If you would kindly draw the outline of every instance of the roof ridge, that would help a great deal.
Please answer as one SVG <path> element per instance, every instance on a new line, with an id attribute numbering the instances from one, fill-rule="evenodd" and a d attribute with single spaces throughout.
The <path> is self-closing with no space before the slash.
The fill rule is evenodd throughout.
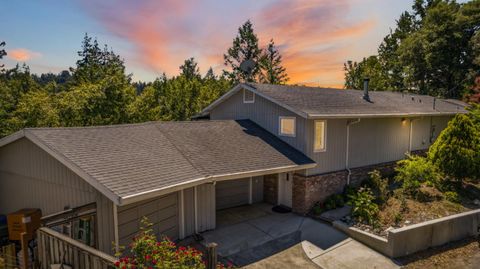
<path id="1" fill-rule="evenodd" d="M 200 174 L 205 177 L 209 177 L 210 176 L 206 170 L 206 169 L 202 167 L 198 167 L 185 155 L 183 151 L 179 149 L 179 148 L 173 140 L 170 135 L 165 132 L 158 126 L 155 125 L 155 127 L 172 145 L 183 158 Z"/>
<path id="2" fill-rule="evenodd" d="M 85 129 L 102 129 L 113 128 L 130 127 L 141 126 L 145 126 L 157 123 L 158 121 L 146 121 L 148 122 L 135 123 L 115 124 L 107 125 L 103 125 L 81 126 L 70 126 L 48 127 L 32 127 L 24 128 L 24 130 L 34 130 L 32 131 L 39 130 L 64 130 Z"/>

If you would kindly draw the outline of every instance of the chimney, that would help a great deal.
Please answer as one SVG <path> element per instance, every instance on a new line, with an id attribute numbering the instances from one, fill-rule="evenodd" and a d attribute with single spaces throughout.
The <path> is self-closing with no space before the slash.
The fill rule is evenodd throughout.
<path id="1" fill-rule="evenodd" d="M 363 86 L 364 88 L 364 92 L 363 99 L 369 102 L 370 102 L 369 93 L 369 78 L 364 78 L 364 82 Z"/>

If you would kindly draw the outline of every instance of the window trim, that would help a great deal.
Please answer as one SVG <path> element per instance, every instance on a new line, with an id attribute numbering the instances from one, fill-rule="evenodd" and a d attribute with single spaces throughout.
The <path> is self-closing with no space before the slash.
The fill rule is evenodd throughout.
<path id="1" fill-rule="evenodd" d="M 279 116 L 278 131 L 279 136 L 294 137 L 296 137 L 296 117 L 288 116 Z M 293 119 L 293 134 L 286 134 L 282 133 L 282 119 Z"/>
<path id="2" fill-rule="evenodd" d="M 314 124 L 313 129 L 314 129 L 313 144 L 313 150 L 315 153 L 322 152 L 326 152 L 327 150 L 327 121 L 325 120 L 314 120 Z M 317 136 L 317 132 L 316 123 L 318 122 L 323 122 L 324 126 L 323 133 L 324 144 L 323 142 L 324 147 L 321 149 L 316 149 L 315 146 L 315 140 Z"/>
<path id="3" fill-rule="evenodd" d="M 245 96 L 246 91 L 248 91 L 247 89 L 243 89 L 243 103 L 249 104 L 250 103 L 255 103 L 255 96 L 256 94 L 254 92 L 250 91 L 251 92 L 253 96 L 253 100 L 246 100 L 245 98 L 246 94 Z"/>

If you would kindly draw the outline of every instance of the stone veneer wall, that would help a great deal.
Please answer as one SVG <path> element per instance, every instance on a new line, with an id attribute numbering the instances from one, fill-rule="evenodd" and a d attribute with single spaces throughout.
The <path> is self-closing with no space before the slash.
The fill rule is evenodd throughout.
<path id="1" fill-rule="evenodd" d="M 344 170 L 325 174 L 309 176 L 294 174 L 292 203 L 293 205 L 293 212 L 306 215 L 316 202 L 323 202 L 329 196 L 336 193 L 341 193 L 347 183 L 348 171 Z M 393 173 L 396 162 L 386 163 L 356 168 L 352 168 L 351 171 L 350 184 L 353 186 L 358 186 L 361 182 L 369 177 L 368 173 L 375 169 L 379 170 L 383 176 L 387 176 Z"/>
<path id="2" fill-rule="evenodd" d="M 268 175 L 264 175 L 264 186 L 263 190 L 264 194 L 264 202 L 269 203 L 275 205 L 277 205 L 278 197 L 278 174 L 272 174 Z"/>

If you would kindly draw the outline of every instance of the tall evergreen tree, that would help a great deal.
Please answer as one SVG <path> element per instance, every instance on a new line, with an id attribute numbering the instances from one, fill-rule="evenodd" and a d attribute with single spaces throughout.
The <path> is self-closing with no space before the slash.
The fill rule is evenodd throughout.
<path id="1" fill-rule="evenodd" d="M 253 25 L 248 19 L 238 30 L 238 34 L 234 39 L 231 47 L 224 56 L 224 63 L 228 68 L 230 70 L 224 70 L 224 75 L 229 79 L 236 83 L 241 82 L 251 82 L 256 81 L 260 71 L 258 63 L 260 59 L 262 51 L 259 47 L 257 35 L 254 32 Z M 247 73 L 240 68 L 241 63 L 247 60 L 251 60 L 256 63 L 250 73 Z"/>
<path id="2" fill-rule="evenodd" d="M 190 58 L 185 60 L 183 65 L 180 66 L 180 74 L 184 76 L 188 79 L 192 79 L 195 78 L 200 79 L 201 77 L 197 63 L 193 57 Z"/>
<path id="3" fill-rule="evenodd" d="M 212 67 L 210 67 L 205 75 L 203 79 L 206 80 L 214 80 L 216 79 L 216 75 L 215 75 L 213 70 Z"/>
<path id="4" fill-rule="evenodd" d="M 266 49 L 263 52 L 259 64 L 261 70 L 260 73 L 260 82 L 264 83 L 275 84 L 285 84 L 289 79 L 285 67 L 282 66 L 282 57 L 274 43 L 273 39 L 271 39 Z"/>
<path id="5" fill-rule="evenodd" d="M 1 47 L 4 47 L 6 43 L 3 41 L 1 42 L 0 43 L 0 59 L 4 58 L 3 57 L 7 55 L 6 51 Z M 4 64 L 0 64 L 0 72 L 3 72 L 4 70 Z"/>

